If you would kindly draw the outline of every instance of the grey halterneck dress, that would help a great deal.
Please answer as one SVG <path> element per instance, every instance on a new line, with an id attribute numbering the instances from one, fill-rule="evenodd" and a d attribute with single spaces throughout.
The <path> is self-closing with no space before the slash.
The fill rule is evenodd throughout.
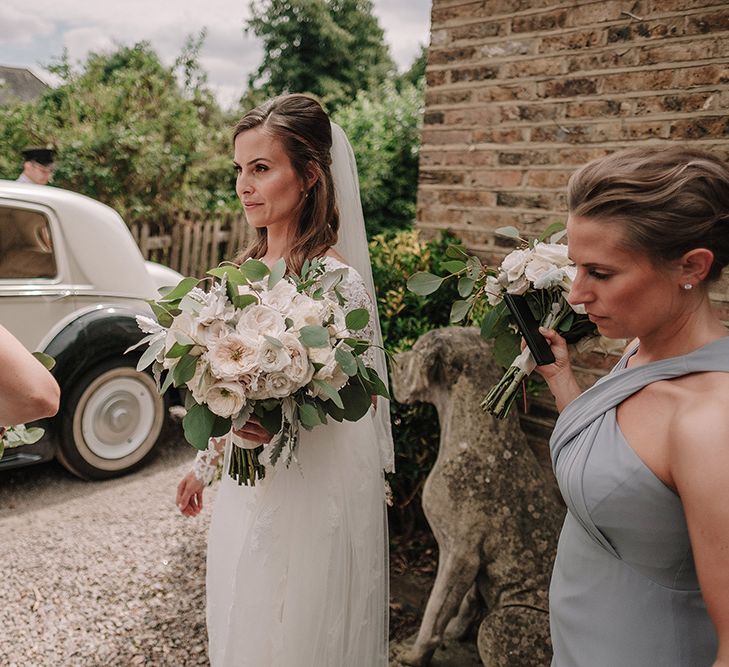
<path id="1" fill-rule="evenodd" d="M 682 504 L 678 495 L 659 480 L 626 442 L 616 421 L 616 406 L 649 383 L 704 371 L 729 371 L 729 338 L 722 338 L 683 356 L 663 360 L 627 369 L 628 352 L 611 372 L 567 406 L 558 419 L 550 444 L 555 473 L 568 510 L 559 543 L 550 590 L 550 618 L 554 655 L 552 667 L 710 667 L 715 659 L 718 641 L 699 588 Z"/>

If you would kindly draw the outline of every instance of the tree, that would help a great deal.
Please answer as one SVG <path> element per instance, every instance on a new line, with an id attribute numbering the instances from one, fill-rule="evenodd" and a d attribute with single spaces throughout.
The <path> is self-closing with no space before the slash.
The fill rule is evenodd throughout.
<path id="1" fill-rule="evenodd" d="M 61 79 L 60 85 L 46 92 L 38 102 L 0 108 L 0 156 L 18 156 L 24 145 L 53 142 L 59 148 L 54 184 L 94 197 L 118 210 L 128 222 L 143 220 L 165 222 L 178 210 L 211 208 L 224 196 L 234 201 L 234 180 L 229 158 L 230 148 L 221 113 L 205 85 L 205 78 L 197 63 L 197 53 L 203 38 L 202 33 L 197 40 L 191 37 L 174 67 L 165 67 L 147 42 L 123 46 L 113 53 L 91 54 L 79 70 L 73 67 L 65 54 L 48 68 Z M 0 176 L 13 177 L 17 174 L 18 159 L 0 161 Z M 209 183 L 220 183 L 220 191 L 208 192 Z"/>
<path id="2" fill-rule="evenodd" d="M 253 99 L 272 96 L 288 92 L 312 93 L 332 110 L 353 99 L 359 91 L 372 89 L 384 81 L 387 76 L 395 70 L 384 41 L 383 32 L 373 14 L 371 0 L 260 0 L 251 4 L 252 17 L 246 23 L 246 30 L 252 32 L 263 42 L 264 56 L 260 68 L 248 79 Z"/>
<path id="3" fill-rule="evenodd" d="M 413 224 L 415 215 L 422 108 L 422 88 L 402 81 L 400 91 L 391 81 L 372 92 L 361 92 L 353 103 L 338 110 L 332 117 L 346 132 L 353 147 L 358 166 L 362 204 L 369 238 L 387 230 L 408 228 Z"/>

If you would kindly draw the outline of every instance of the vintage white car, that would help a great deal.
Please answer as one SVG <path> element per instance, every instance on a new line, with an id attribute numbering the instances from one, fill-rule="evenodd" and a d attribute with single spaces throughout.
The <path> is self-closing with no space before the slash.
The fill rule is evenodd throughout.
<path id="1" fill-rule="evenodd" d="M 158 297 L 157 288 L 177 284 L 182 276 L 168 268 L 145 260 L 122 218 L 113 209 L 85 196 L 54 187 L 23 184 L 0 180 L 0 322 L 31 351 L 42 351 L 57 359 L 53 372 L 62 390 L 61 408 L 55 418 L 38 423 L 47 430 L 40 442 L 5 451 L 0 469 L 48 460 L 55 456 L 67 469 L 86 479 L 101 479 L 122 474 L 140 465 L 154 448 L 168 415 L 167 400 L 159 395 L 152 377 L 135 369 L 139 354 L 124 352 L 142 337 L 135 320 L 136 314 L 152 314 L 145 300 Z"/>

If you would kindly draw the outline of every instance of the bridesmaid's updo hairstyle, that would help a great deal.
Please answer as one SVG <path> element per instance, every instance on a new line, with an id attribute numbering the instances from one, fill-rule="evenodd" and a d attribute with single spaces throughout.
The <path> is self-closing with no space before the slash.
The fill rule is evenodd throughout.
<path id="1" fill-rule="evenodd" d="M 312 98 L 299 94 L 288 94 L 271 99 L 245 114 L 233 129 L 233 143 L 239 134 L 255 128 L 262 128 L 280 142 L 303 184 L 313 172 L 317 177 L 316 182 L 302 197 L 297 213 L 298 221 L 294 242 L 286 259 L 288 270 L 298 273 L 306 259 L 321 256 L 330 247 L 336 244 L 339 226 L 339 215 L 335 199 L 335 193 L 331 170 L 331 156 L 332 136 L 330 120 L 320 104 Z M 267 249 L 267 233 L 265 229 L 257 229 L 257 239 L 235 259 L 240 263 L 246 259 L 263 257 Z"/>
<path id="2" fill-rule="evenodd" d="M 722 270 L 729 262 L 729 165 L 706 151 L 677 147 L 663 149 L 639 148 L 621 151 L 588 163 L 571 176 L 568 186 L 568 206 L 570 215 L 600 222 L 622 224 L 625 236 L 625 244 L 630 250 L 644 253 L 656 266 L 679 258 L 692 249 L 705 248 L 713 252 L 714 260 L 706 281 L 718 280 Z"/>

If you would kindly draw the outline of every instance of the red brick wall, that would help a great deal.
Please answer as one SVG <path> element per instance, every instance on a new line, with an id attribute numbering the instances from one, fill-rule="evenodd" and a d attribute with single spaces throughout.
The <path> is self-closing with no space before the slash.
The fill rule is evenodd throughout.
<path id="1" fill-rule="evenodd" d="M 729 155 L 729 3 L 706 0 L 612 0 L 561 2 L 557 0 L 434 0 L 420 166 L 417 224 L 426 238 L 447 227 L 457 233 L 472 250 L 495 262 L 511 247 L 493 236 L 492 229 L 513 224 L 528 235 L 536 235 L 551 222 L 565 220 L 565 184 L 570 173 L 586 161 L 624 147 L 639 145 L 664 145 L 675 140 Z M 546 435 L 553 417 L 547 401 L 537 402 L 531 432 Z M 607 364 L 595 357 L 579 360 L 585 384 Z M 726 281 L 713 294 L 718 306 L 729 316 Z"/>

